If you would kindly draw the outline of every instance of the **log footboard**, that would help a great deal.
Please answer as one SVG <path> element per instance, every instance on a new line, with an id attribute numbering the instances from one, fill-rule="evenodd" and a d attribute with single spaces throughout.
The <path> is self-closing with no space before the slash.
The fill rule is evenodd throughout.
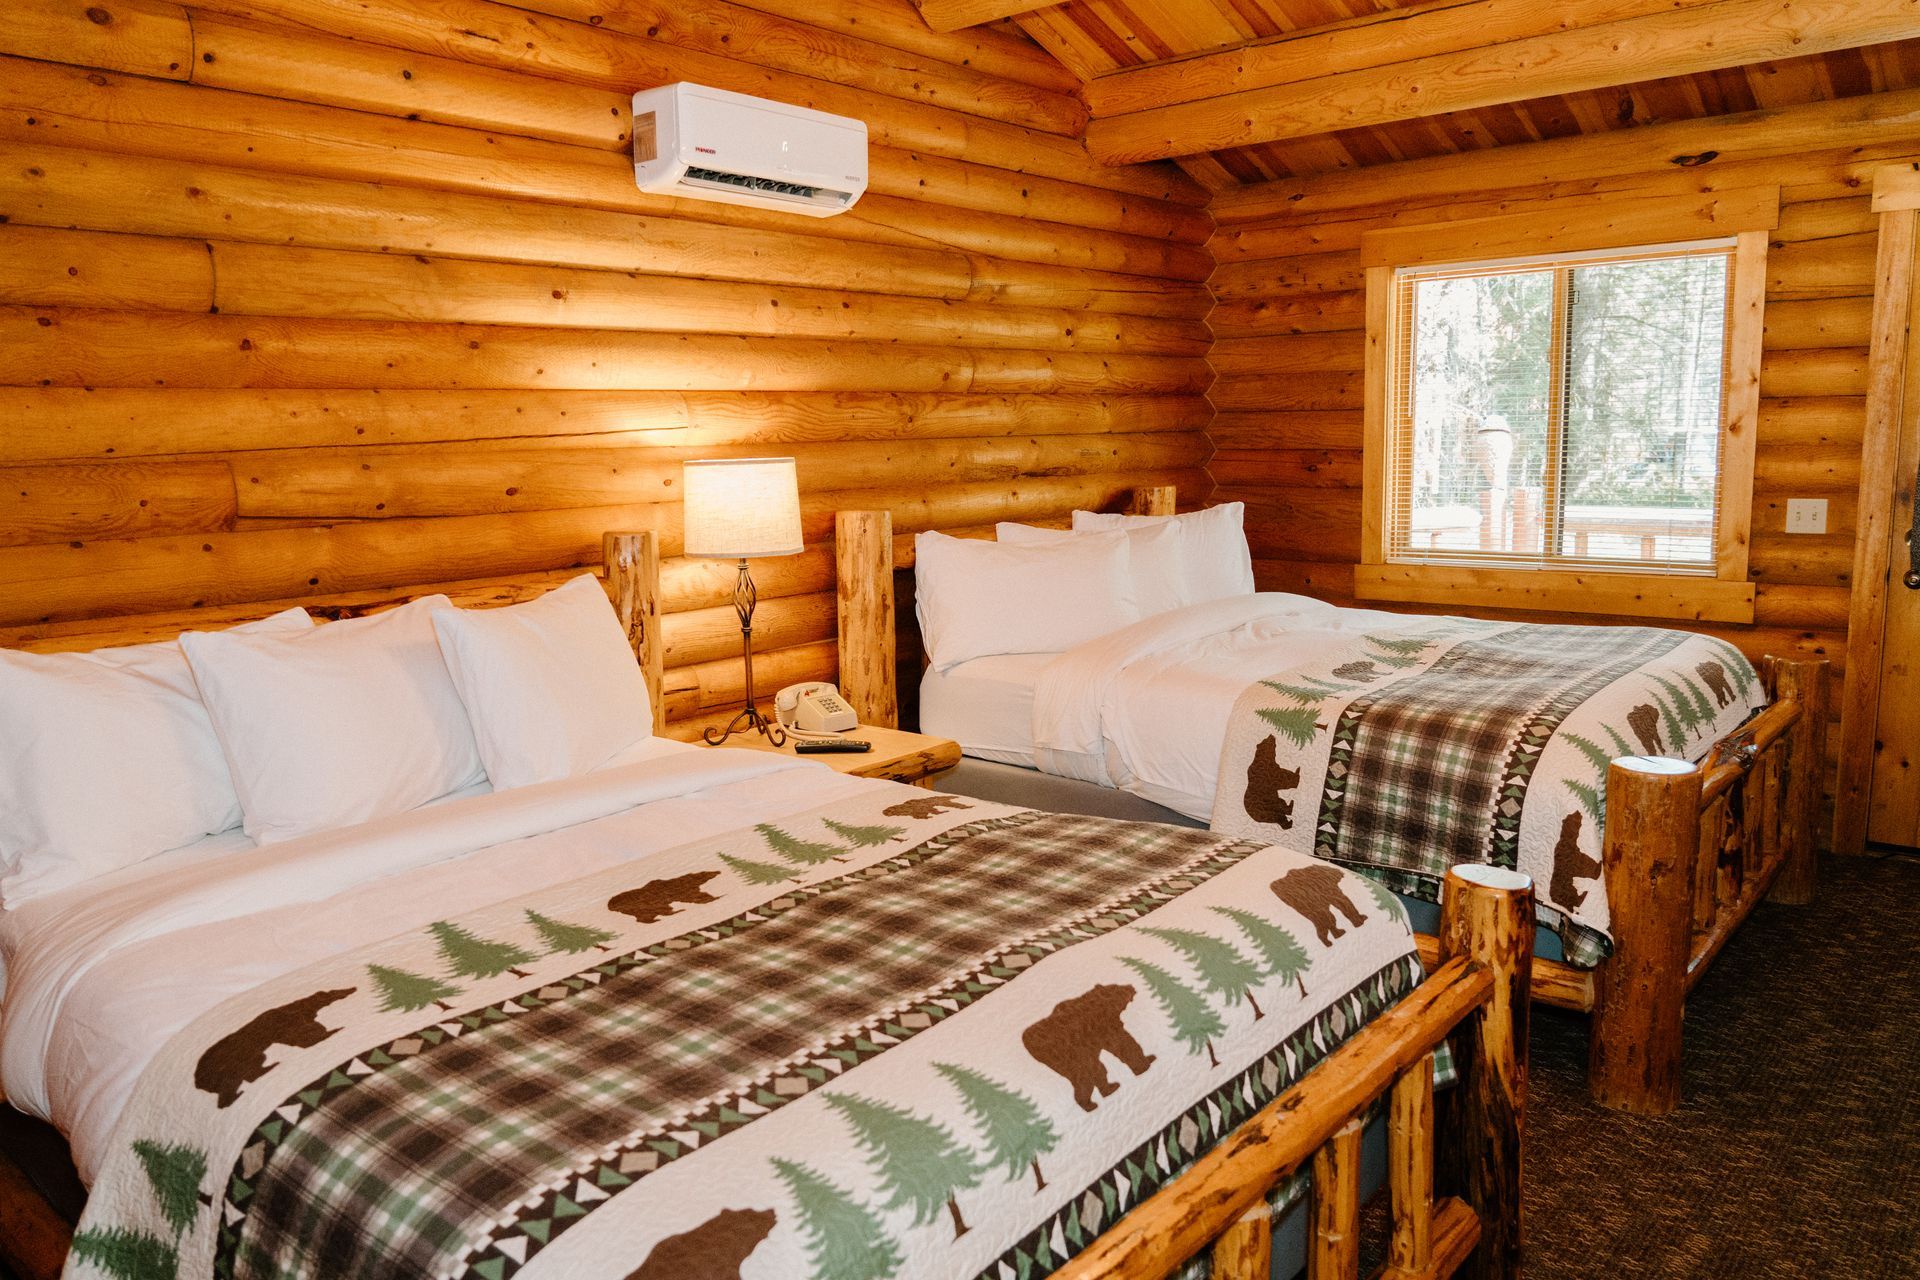
<path id="1" fill-rule="evenodd" d="M 1762 900 L 1799 905 L 1812 901 L 1817 875 L 1819 815 L 1827 717 L 1828 663 L 1767 659 L 1762 672 L 1773 695 L 1771 705 L 1692 767 L 1664 758 L 1630 757 L 1615 761 L 1609 771 L 1603 858 L 1615 947 L 1612 957 L 1592 971 L 1537 958 L 1531 967 L 1534 1000 L 1592 1015 L 1589 1064 L 1591 1096 L 1604 1105 L 1641 1114 L 1665 1114 L 1678 1106 L 1684 1000 L 1738 927 Z M 1422 953 L 1431 965 L 1440 954 L 1439 940 L 1422 935 Z"/>
<path id="2" fill-rule="evenodd" d="M 1359 1275 L 1359 1140 L 1366 1118 L 1380 1099 L 1387 1098 L 1392 1237 L 1386 1277 L 1403 1280 L 1465 1276 L 1486 1280 L 1518 1276 L 1522 1233 L 1520 1182 L 1527 1075 L 1527 1035 L 1534 915 L 1531 882 L 1514 872 L 1476 866 L 1457 868 L 1446 877 L 1440 945 L 1446 957 L 1420 988 L 1350 1038 L 1307 1076 L 1242 1125 L 1174 1181 L 1135 1208 L 1056 1273 L 1055 1280 L 1162 1280 L 1203 1250 L 1210 1250 L 1215 1280 L 1268 1280 L 1271 1262 L 1267 1195 L 1283 1180 L 1311 1164 L 1313 1198 L 1308 1274 L 1318 1280 L 1342 1280 Z M 1436 1113 L 1432 1084 L 1432 1052 L 1450 1036 L 1460 1079 Z"/>

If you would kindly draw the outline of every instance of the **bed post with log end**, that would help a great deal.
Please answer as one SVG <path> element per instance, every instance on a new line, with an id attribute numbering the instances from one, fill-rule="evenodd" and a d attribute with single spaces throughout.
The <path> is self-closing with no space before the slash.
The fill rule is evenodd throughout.
<path id="1" fill-rule="evenodd" d="M 1521 1189 L 1535 911 L 1530 877 L 1502 868 L 1469 863 L 1449 870 L 1443 890 L 1440 950 L 1443 961 L 1460 955 L 1487 968 L 1495 978 L 1489 1003 L 1462 1022 L 1452 1042 L 1460 1084 L 1445 1097 L 1436 1145 L 1441 1191 L 1460 1196 L 1479 1218 L 1478 1242 L 1457 1274 L 1467 1280 L 1506 1280 L 1519 1275 L 1523 1237 Z"/>
<path id="2" fill-rule="evenodd" d="M 656 735 L 665 731 L 666 713 L 663 691 L 664 669 L 664 646 L 661 634 L 660 605 L 660 560 L 656 536 L 650 532 L 612 533 L 603 536 L 603 556 L 607 590 L 639 663 L 646 682 Z"/>
<path id="3" fill-rule="evenodd" d="M 1789 732 L 1789 770 L 1781 835 L 1784 842 L 1784 860 L 1769 896 L 1771 901 L 1792 905 L 1810 904 L 1816 889 L 1820 833 L 1824 828 L 1818 820 L 1826 760 L 1825 746 L 1828 712 L 1828 664 L 1823 660 L 1801 662 L 1776 659 L 1769 664 L 1775 701 L 1793 700 L 1799 703 L 1803 712 Z"/>
<path id="4" fill-rule="evenodd" d="M 1138 488 L 1132 492 L 1127 513 L 1138 516 L 1171 516 L 1176 514 L 1176 487 L 1169 485 Z"/>
<path id="5" fill-rule="evenodd" d="M 838 611 L 839 678 L 843 696 L 863 724 L 897 727 L 899 714 L 896 677 L 892 523 L 890 511 L 843 511 L 836 513 L 835 541 Z"/>
<path id="6" fill-rule="evenodd" d="M 1701 770 L 1676 759 L 1636 756 L 1613 760 L 1609 768 L 1603 858 L 1615 951 L 1597 970 L 1590 1036 L 1589 1091 L 1599 1104 L 1637 1114 L 1667 1114 L 1680 1102 L 1682 1025 L 1690 954 L 1692 871 L 1697 850 L 1701 796 Z"/>

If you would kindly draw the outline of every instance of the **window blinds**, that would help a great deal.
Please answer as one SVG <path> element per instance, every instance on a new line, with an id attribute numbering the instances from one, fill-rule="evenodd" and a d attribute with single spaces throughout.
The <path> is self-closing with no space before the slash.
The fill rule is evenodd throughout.
<path id="1" fill-rule="evenodd" d="M 1402 269 L 1395 272 L 1388 347 L 1386 552 L 1389 561 L 1515 568 L 1603 569 L 1711 575 L 1715 566 L 1718 483 L 1733 241 Z"/>

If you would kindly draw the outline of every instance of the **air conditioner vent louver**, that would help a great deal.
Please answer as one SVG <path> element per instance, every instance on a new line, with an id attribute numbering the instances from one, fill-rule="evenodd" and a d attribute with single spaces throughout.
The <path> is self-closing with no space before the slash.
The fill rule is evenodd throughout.
<path id="1" fill-rule="evenodd" d="M 634 94 L 634 170 L 640 189 L 662 195 L 777 209 L 813 217 L 826 217 L 850 209 L 864 193 L 868 179 L 867 131 L 864 122 L 686 82 Z"/>
<path id="2" fill-rule="evenodd" d="M 710 183 L 811 203 L 828 203 L 843 207 L 851 201 L 848 193 L 773 179 L 760 178 L 697 167 L 689 167 L 684 174 L 684 181 Z"/>

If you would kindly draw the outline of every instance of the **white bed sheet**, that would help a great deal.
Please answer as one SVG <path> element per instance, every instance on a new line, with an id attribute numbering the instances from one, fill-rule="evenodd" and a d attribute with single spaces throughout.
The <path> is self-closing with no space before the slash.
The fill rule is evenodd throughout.
<path id="1" fill-rule="evenodd" d="M 1041 653 L 986 656 L 956 665 L 943 673 L 929 666 L 920 685 L 920 725 L 922 732 L 953 739 L 969 757 L 1036 769 L 1033 736 L 1034 693 L 1042 671 L 1057 655 Z"/>
<path id="2" fill-rule="evenodd" d="M 897 784 L 840 775 L 816 763 L 745 750 L 707 750 L 651 739 L 601 769 L 577 778 L 497 793 L 482 792 L 379 821 L 259 849 L 231 834 L 26 905 L 0 918 L 0 944 L 12 981 L 0 1013 L 0 1083 L 14 1106 L 51 1121 L 67 1135 L 81 1178 L 90 1183 L 140 1071 L 169 1037 L 227 998 L 315 961 L 522 893 L 625 863 L 639 863 L 684 843 L 813 808 L 847 793 Z"/>
<path id="3" fill-rule="evenodd" d="M 1307 597 L 1283 593 L 1261 593 L 1206 602 L 1159 615 L 1057 656 L 1039 674 L 1033 700 L 1033 758 L 1042 771 L 1122 789 L 1203 822 L 1212 814 L 1221 747 L 1228 717 L 1238 696 L 1255 681 L 1276 675 L 1309 659 L 1341 633 L 1357 630 L 1389 631 L 1431 622 L 1423 616 L 1336 607 Z"/>

